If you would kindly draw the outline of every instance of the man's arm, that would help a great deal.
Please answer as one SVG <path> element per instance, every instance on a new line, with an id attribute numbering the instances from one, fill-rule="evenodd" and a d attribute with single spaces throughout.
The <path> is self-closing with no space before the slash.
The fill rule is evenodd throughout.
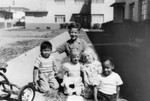
<path id="1" fill-rule="evenodd" d="M 60 54 L 64 52 L 65 52 L 66 47 L 65 43 L 63 44 L 58 47 L 53 51 L 51 52 L 54 53 L 58 52 Z"/>

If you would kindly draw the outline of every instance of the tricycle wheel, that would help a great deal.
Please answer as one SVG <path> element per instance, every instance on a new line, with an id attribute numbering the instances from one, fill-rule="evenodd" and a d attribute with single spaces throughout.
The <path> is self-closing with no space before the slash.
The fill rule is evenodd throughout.
<path id="1" fill-rule="evenodd" d="M 35 92 L 34 88 L 29 85 L 27 85 L 23 87 L 20 91 L 18 96 L 18 100 L 21 101 L 33 101 L 33 100 L 35 96 Z"/>
<path id="2" fill-rule="evenodd" d="M 0 98 L 5 99 L 6 99 L 10 98 L 11 94 L 12 93 L 8 93 L 10 92 L 5 89 L 11 90 L 12 88 L 13 87 L 7 84 L 1 84 L 0 87 Z"/>
<path id="3" fill-rule="evenodd" d="M 12 87 L 9 82 L 7 78 L 4 74 L 0 73 L 0 99 L 5 99 L 10 98 L 11 94 L 9 91 L 12 90 Z"/>

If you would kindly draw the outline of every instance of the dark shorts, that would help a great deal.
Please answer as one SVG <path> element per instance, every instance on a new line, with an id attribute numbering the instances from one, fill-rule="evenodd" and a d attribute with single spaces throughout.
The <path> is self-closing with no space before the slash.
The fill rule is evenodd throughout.
<path id="1" fill-rule="evenodd" d="M 103 93 L 98 91 L 97 98 L 98 96 L 98 101 L 117 101 L 117 94 L 110 95 L 106 94 Z"/>

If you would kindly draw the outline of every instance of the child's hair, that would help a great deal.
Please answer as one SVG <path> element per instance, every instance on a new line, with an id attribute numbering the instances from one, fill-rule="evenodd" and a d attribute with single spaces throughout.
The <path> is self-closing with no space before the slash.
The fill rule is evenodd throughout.
<path id="1" fill-rule="evenodd" d="M 80 55 L 80 53 L 78 49 L 77 48 L 73 48 L 75 49 L 72 49 L 70 53 L 70 57 L 74 55 Z"/>
<path id="2" fill-rule="evenodd" d="M 114 65 L 113 60 L 111 57 L 107 56 L 103 56 L 101 59 L 101 63 L 103 64 L 104 62 L 109 60 L 112 65 Z"/>
<path id="3" fill-rule="evenodd" d="M 79 32 L 79 26 L 75 23 L 70 23 L 68 27 L 69 31 L 73 28 L 77 28 Z"/>
<path id="4" fill-rule="evenodd" d="M 93 56 L 93 60 L 98 60 L 98 59 L 97 55 L 93 49 L 89 47 L 90 48 L 88 48 L 82 53 L 83 57 L 88 54 L 91 54 Z"/>
<path id="5" fill-rule="evenodd" d="M 41 43 L 40 47 L 40 51 L 42 51 L 44 49 L 48 48 L 52 50 L 52 45 L 49 41 L 45 41 Z"/>

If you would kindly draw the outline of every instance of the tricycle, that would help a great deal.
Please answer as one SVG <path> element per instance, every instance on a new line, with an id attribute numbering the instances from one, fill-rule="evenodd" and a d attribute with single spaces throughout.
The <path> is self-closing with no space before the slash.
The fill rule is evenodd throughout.
<path id="1" fill-rule="evenodd" d="M 7 70 L 6 67 L 8 66 L 7 63 L 0 63 L 0 99 L 6 99 L 6 100 L 11 97 L 12 93 L 13 94 L 17 95 L 18 100 L 21 101 L 33 101 L 33 100 L 35 96 L 35 89 L 32 82 L 27 84 L 28 85 L 26 85 L 22 87 L 20 87 L 15 84 L 11 83 L 8 79 L 4 74 L 4 72 L 5 74 Z"/>

